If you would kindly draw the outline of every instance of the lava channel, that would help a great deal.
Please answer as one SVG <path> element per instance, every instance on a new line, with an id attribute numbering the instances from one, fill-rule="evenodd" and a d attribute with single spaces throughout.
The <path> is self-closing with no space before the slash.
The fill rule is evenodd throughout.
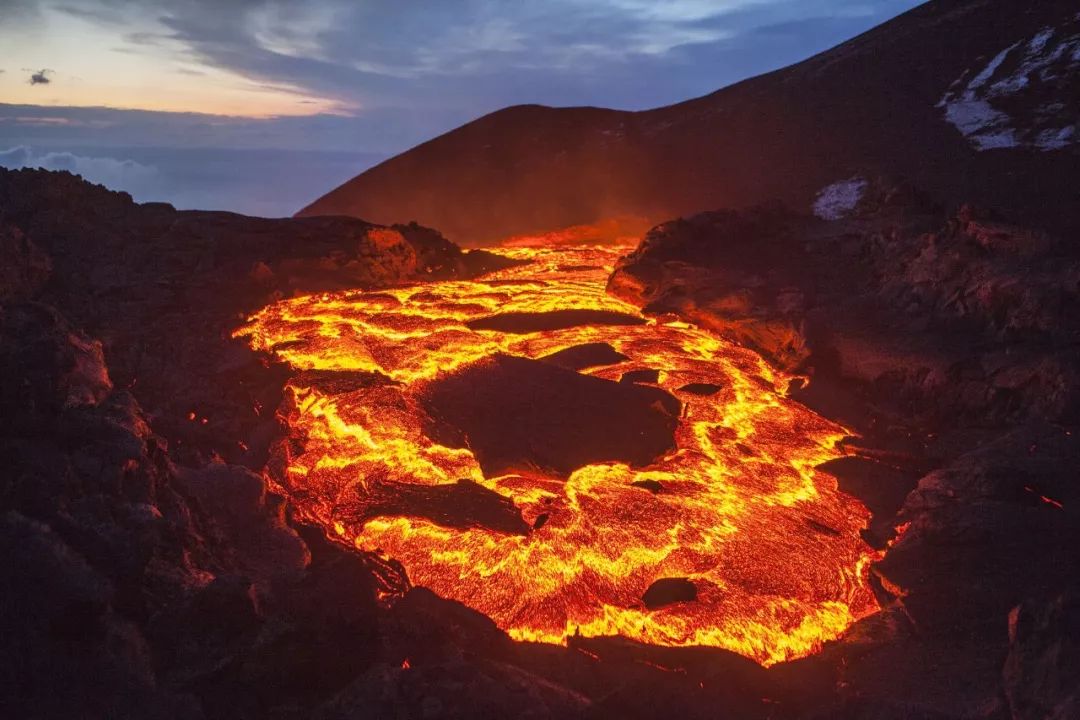
<path id="1" fill-rule="evenodd" d="M 837 456 L 843 429 L 782 395 L 789 380 L 754 353 L 683 322 L 643 318 L 637 308 L 605 293 L 605 282 L 622 248 L 506 248 L 504 254 L 529 262 L 476 280 L 433 283 L 373 292 L 340 292 L 281 300 L 261 310 L 238 334 L 291 364 L 296 371 L 284 409 L 293 440 L 280 485 L 298 515 L 361 550 L 401 562 L 411 581 L 487 614 L 515 640 L 560 643 L 570 636 L 619 635 L 650 644 L 717 646 L 769 664 L 809 654 L 877 608 L 865 576 L 874 552 L 859 537 L 869 513 L 814 467 Z M 532 400 L 531 420 L 516 421 L 513 413 L 526 405 L 517 392 L 540 364 L 538 377 L 567 381 L 566 394 Z M 627 401 L 629 410 L 599 415 L 615 425 L 567 438 L 585 428 L 593 392 Z M 635 412 L 653 424 L 625 453 L 613 452 L 613 437 L 632 437 Z M 497 383 L 470 400 L 467 382 L 484 383 L 490 365 L 505 373 Z M 500 426 L 516 439 L 501 453 L 497 440 Z M 672 442 L 657 439 L 666 426 Z"/>

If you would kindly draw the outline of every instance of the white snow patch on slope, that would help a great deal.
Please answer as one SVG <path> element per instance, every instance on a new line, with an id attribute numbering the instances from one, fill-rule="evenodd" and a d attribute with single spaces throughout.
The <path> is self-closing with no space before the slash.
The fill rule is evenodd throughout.
<path id="1" fill-rule="evenodd" d="M 868 184 L 866 180 L 860 177 L 854 177 L 847 180 L 836 182 L 822 189 L 818 194 L 813 207 L 814 214 L 818 217 L 825 220 L 839 220 L 848 215 L 855 209 L 862 197 Z"/>
<path id="2" fill-rule="evenodd" d="M 968 70 L 949 87 L 937 106 L 944 109 L 945 120 L 954 126 L 979 151 L 1004 148 L 1026 147 L 1047 151 L 1064 149 L 1078 141 L 1077 125 L 1080 121 L 1070 104 L 1045 99 L 1046 87 L 1067 99 L 1080 78 L 1080 33 L 1078 15 L 1063 28 L 1046 27 L 1029 39 L 1019 41 L 1002 50 L 965 83 L 972 71 Z M 1012 117 L 994 103 L 1005 98 L 1012 100 L 1010 107 L 1024 107 L 1028 99 L 1027 117 Z"/>

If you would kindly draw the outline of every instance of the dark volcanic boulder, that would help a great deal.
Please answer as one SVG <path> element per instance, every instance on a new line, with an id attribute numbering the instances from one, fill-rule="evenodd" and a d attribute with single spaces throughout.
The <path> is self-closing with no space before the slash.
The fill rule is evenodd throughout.
<path id="1" fill-rule="evenodd" d="M 4 689 L 0 711 L 5 717 L 83 717 L 196 719 L 203 717 L 194 700 L 156 687 L 151 652 L 136 627 L 113 610 L 114 590 L 110 583 L 48 527 L 11 510 L 0 515 L 0 658 L 0 684 Z"/>
<path id="2" fill-rule="evenodd" d="M 709 396 L 714 395 L 722 389 L 720 385 L 709 383 L 690 383 L 678 388 L 678 391 L 700 396 Z"/>
<path id="3" fill-rule="evenodd" d="M 616 364 L 628 360 L 627 356 L 620 353 L 607 343 L 589 343 L 564 349 L 538 359 L 542 361 L 570 370 L 578 371 L 586 368 Z"/>
<path id="4" fill-rule="evenodd" d="M 113 388 L 104 362 L 101 343 L 87 337 L 73 328 L 54 308 L 38 303 L 24 303 L 0 307 L 0 415 L 23 423 L 32 423 L 39 415 L 48 417 L 62 408 L 98 404 Z"/>
<path id="5" fill-rule="evenodd" d="M 1017 606 L 1009 615 L 1009 632 L 1010 648 L 1003 672 L 1006 694 L 1014 720 L 1060 720 L 1080 716 L 1080 600 L 1075 593 L 1041 601 L 1031 600 Z"/>
<path id="6" fill-rule="evenodd" d="M 635 251 L 622 259 L 608 282 L 608 292 L 644 307 L 646 313 L 674 312 L 703 327 L 725 335 L 764 354 L 775 363 L 794 369 L 808 356 L 800 312 L 802 303 L 798 287 L 800 275 L 808 271 L 801 235 L 809 221 L 781 207 L 769 206 L 743 212 L 717 211 L 664 223 L 649 231 Z"/>
<path id="7" fill-rule="evenodd" d="M 655 384 L 659 382 L 660 370 L 650 369 L 640 369 L 626 372 L 620 377 L 620 382 L 629 383 Z"/>
<path id="8" fill-rule="evenodd" d="M 697 599 L 697 587 L 687 578 L 662 578 L 655 581 L 647 588 L 642 597 L 642 601 L 647 609 L 654 610 L 675 603 L 693 601 Z"/>
<path id="9" fill-rule="evenodd" d="M 381 516 L 400 516 L 424 518 L 442 526 L 462 529 L 481 527 L 504 533 L 522 535 L 528 534 L 530 526 L 523 518 L 521 512 L 510 499 L 469 480 L 462 479 L 453 484 L 431 485 L 369 482 L 361 491 L 364 495 L 359 504 L 362 510 L 354 516 L 345 513 L 342 518 L 353 522 L 362 523 L 368 519 Z"/>
<path id="10" fill-rule="evenodd" d="M 858 498 L 873 513 L 874 518 L 868 530 L 870 534 L 868 539 L 873 540 L 875 545 L 880 545 L 892 535 L 895 515 L 901 508 L 908 494 L 917 486 L 920 473 L 916 470 L 900 468 L 868 458 L 849 455 L 816 466 L 818 471 L 829 473 L 837 479 L 839 489 Z"/>
<path id="11" fill-rule="evenodd" d="M 17 228 L 0 222 L 0 302 L 9 302 L 15 299 L 29 299 L 42 287 L 48 278 L 52 268 L 50 258 Z"/>
<path id="12" fill-rule="evenodd" d="M 547 471 L 565 477 L 578 468 L 595 462 L 620 461 L 643 467 L 674 448 L 674 432 L 680 410 L 680 402 L 660 389 L 606 381 L 524 358 L 496 355 L 429 384 L 421 393 L 421 401 L 437 425 L 432 431 L 442 442 L 471 448 L 488 476 L 513 471 Z"/>

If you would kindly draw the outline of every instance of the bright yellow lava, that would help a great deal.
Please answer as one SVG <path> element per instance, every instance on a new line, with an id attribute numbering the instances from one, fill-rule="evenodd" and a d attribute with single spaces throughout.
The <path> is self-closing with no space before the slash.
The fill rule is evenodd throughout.
<path id="1" fill-rule="evenodd" d="M 859 536 L 868 512 L 813 467 L 840 454 L 834 449 L 844 430 L 779 393 L 789 380 L 751 352 L 685 323 L 660 319 L 638 326 L 591 326 L 523 334 L 470 330 L 465 322 L 499 313 L 579 308 L 639 314 L 638 309 L 605 293 L 605 282 L 622 248 L 516 248 L 504 254 L 532 262 L 472 281 L 441 282 L 374 292 L 347 292 L 286 299 L 262 309 L 241 332 L 255 348 L 274 352 L 298 370 L 342 370 L 384 374 L 397 382 L 337 387 L 333 394 L 313 381 L 293 380 L 287 418 L 296 441 L 281 488 L 301 514 L 361 548 L 402 562 L 412 582 L 484 612 L 516 639 L 561 643 L 568 635 L 620 635 L 652 644 L 719 646 L 768 664 L 810 653 L 877 608 L 866 583 L 866 567 L 873 554 Z M 484 477 L 471 451 L 437 445 L 425 435 L 417 392 L 441 375 L 498 352 L 532 358 L 593 341 L 608 343 L 631 360 L 582 372 L 614 381 L 635 368 L 660 370 L 659 386 L 685 403 L 676 433 L 677 450 L 647 468 L 608 463 L 582 467 L 565 480 L 540 474 Z M 366 517 L 364 505 L 395 483 L 446 484 L 467 478 L 512 500 L 529 524 L 544 513 L 549 519 L 524 537 L 478 527 L 460 530 L 402 514 Z M 688 577 L 697 588 L 697 600 L 646 610 L 640 598 L 655 579 Z M 710 383 L 723 389 L 706 398 L 680 391 L 688 383 Z M 658 481 L 664 490 L 655 494 L 631 482 Z"/>

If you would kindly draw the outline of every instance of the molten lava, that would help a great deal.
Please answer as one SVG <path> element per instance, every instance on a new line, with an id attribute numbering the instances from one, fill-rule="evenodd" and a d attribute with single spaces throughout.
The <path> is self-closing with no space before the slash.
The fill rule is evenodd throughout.
<path id="1" fill-rule="evenodd" d="M 873 553 L 859 537 L 868 513 L 857 501 L 839 492 L 833 478 L 815 473 L 814 466 L 836 457 L 842 429 L 782 395 L 788 380 L 753 353 L 685 323 L 662 319 L 636 324 L 578 324 L 558 329 L 506 332 L 478 320 L 504 314 L 584 310 L 640 316 L 638 309 L 605 293 L 605 281 L 621 248 L 512 248 L 504 254 L 530 262 L 474 281 L 443 282 L 381 291 L 315 295 L 280 301 L 262 309 L 242 331 L 255 348 L 272 351 L 297 369 L 287 419 L 296 438 L 281 487 L 299 513 L 362 550 L 400 561 L 412 581 L 485 613 L 517 640 L 561 642 L 571 635 L 619 635 L 657 645 L 718 645 L 767 664 L 808 654 L 875 608 L 865 572 Z M 421 397 L 427 388 L 454 371 L 500 353 L 534 359 L 590 343 L 605 343 L 628 359 L 580 371 L 612 382 L 633 371 L 683 402 L 675 433 L 677 449 L 641 468 L 609 461 L 579 467 L 563 478 L 537 468 L 486 478 L 472 451 L 433 441 Z M 527 532 L 517 533 L 479 523 L 462 526 L 385 499 L 395 490 L 457 485 L 463 479 L 520 515 Z M 691 595 L 660 605 L 642 601 L 647 590 L 663 578 L 692 583 Z"/>

